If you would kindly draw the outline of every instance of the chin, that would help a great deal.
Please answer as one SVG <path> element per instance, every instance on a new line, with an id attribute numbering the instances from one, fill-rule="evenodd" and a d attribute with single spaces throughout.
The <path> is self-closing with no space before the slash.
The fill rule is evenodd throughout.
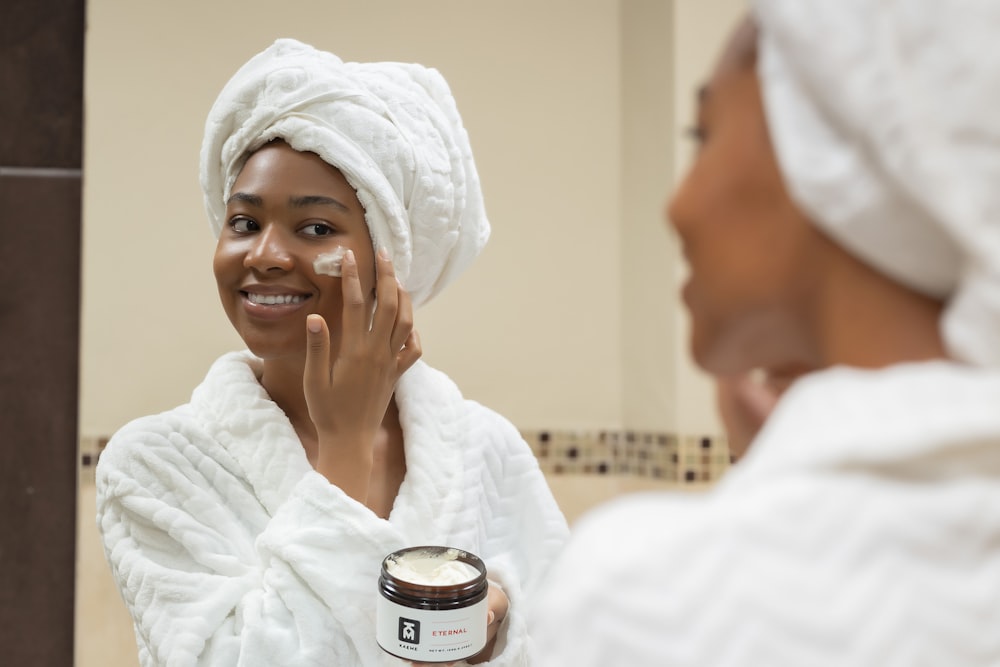
<path id="1" fill-rule="evenodd" d="M 718 336 L 714 334 L 713 329 L 705 320 L 690 312 L 689 352 L 695 364 L 703 371 L 710 374 L 718 374 Z"/>
<path id="2" fill-rule="evenodd" d="M 710 375 L 717 376 L 735 375 L 739 373 L 738 367 L 727 363 L 717 355 L 708 350 L 701 349 L 696 343 L 692 342 L 691 348 L 691 352 L 694 362 L 701 370 Z"/>
<path id="3" fill-rule="evenodd" d="M 695 364 L 703 371 L 714 376 L 728 376 L 737 375 L 749 372 L 760 366 L 759 360 L 749 353 L 746 345 L 740 345 L 738 341 L 718 336 L 711 337 L 700 335 L 696 327 L 692 332 L 690 343 L 690 351 Z"/>
<path id="4" fill-rule="evenodd" d="M 243 341 L 249 351 L 257 357 L 264 360 L 295 357 L 304 357 L 305 353 L 305 337 L 303 336 L 302 340 L 292 341 L 277 341 L 272 338 L 265 340 L 260 340 L 253 337 L 244 337 Z"/>

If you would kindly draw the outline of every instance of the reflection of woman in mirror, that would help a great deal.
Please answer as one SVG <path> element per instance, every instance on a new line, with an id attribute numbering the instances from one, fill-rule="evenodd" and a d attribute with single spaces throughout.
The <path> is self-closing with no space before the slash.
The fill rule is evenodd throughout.
<path id="1" fill-rule="evenodd" d="M 706 371 L 729 378 L 765 371 L 755 394 L 735 385 L 719 386 L 727 421 L 746 436 L 751 414 L 770 411 L 769 388 L 784 389 L 741 461 L 710 492 L 693 497 L 662 494 L 619 502 L 584 519 L 539 600 L 536 634 L 545 666 L 655 666 L 1000 665 L 997 601 L 1000 590 L 1000 414 L 1000 51 L 1000 5 L 993 0 L 877 2 L 873 0 L 755 0 L 753 17 L 736 32 L 699 99 L 696 159 L 668 209 L 691 272 L 682 294 L 692 319 L 692 355 Z"/>
<path id="2" fill-rule="evenodd" d="M 99 524 L 109 563 L 133 617 L 142 665 L 387 665 L 401 662 L 382 651 L 374 640 L 376 581 L 383 557 L 403 547 L 430 544 L 463 548 L 485 559 L 490 579 L 487 649 L 470 661 L 523 665 L 530 650 L 524 606 L 567 534 L 566 524 L 527 445 L 507 420 L 463 396 L 446 376 L 423 363 L 411 311 L 435 295 L 474 259 L 488 239 L 489 228 L 468 140 L 447 84 L 435 70 L 397 63 L 350 64 L 292 40 L 280 40 L 239 69 L 208 114 L 200 174 L 212 227 L 218 239 L 214 265 L 222 305 L 249 350 L 221 356 L 186 405 L 127 424 L 112 438 L 97 467 Z"/>

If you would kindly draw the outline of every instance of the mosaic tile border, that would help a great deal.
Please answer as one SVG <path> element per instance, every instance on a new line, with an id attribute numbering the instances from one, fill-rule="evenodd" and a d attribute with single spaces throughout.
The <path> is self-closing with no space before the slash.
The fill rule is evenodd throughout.
<path id="1" fill-rule="evenodd" d="M 679 437 L 673 434 L 627 430 L 609 431 L 540 430 L 536 431 L 522 431 L 522 435 L 532 448 L 545 474 L 585 474 L 629 476 L 657 479 L 677 483 L 701 483 L 715 481 L 728 469 L 732 462 L 727 442 L 721 437 L 699 436 Z"/>
<path id="2" fill-rule="evenodd" d="M 570 474 L 614 475 L 656 479 L 670 482 L 698 484 L 717 480 L 731 466 L 732 460 L 725 437 L 693 436 L 680 437 L 668 433 L 625 430 L 574 431 L 570 430 L 521 430 L 522 436 L 535 454 L 544 473 L 553 475 Z M 108 441 L 108 437 L 84 436 L 80 443 L 80 464 L 84 475 L 92 475 L 98 459 Z"/>
<path id="3" fill-rule="evenodd" d="M 110 439 L 108 437 L 88 436 L 81 436 L 79 444 L 79 464 L 81 480 L 88 481 L 93 481 L 94 477 L 94 470 L 100 455 Z"/>

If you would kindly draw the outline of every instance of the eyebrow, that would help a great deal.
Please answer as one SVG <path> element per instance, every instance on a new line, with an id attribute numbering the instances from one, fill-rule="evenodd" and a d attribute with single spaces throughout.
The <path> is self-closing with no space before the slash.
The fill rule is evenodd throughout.
<path id="1" fill-rule="evenodd" d="M 263 199 L 258 196 L 241 192 L 237 192 L 232 194 L 226 202 L 227 206 L 235 201 L 240 202 L 259 207 L 263 206 Z"/>
<path id="2" fill-rule="evenodd" d="M 303 196 L 294 196 L 289 198 L 289 202 L 292 207 L 299 208 L 314 205 L 327 205 L 332 206 L 344 212 L 349 212 L 349 208 L 341 202 L 331 197 L 318 195 L 305 195 Z"/>
<path id="3" fill-rule="evenodd" d="M 350 212 L 350 209 L 343 203 L 331 197 L 319 195 L 305 195 L 301 196 L 293 196 L 289 197 L 289 205 L 295 208 L 301 208 L 314 205 L 328 205 L 346 212 Z M 228 205 L 234 202 L 240 202 L 257 207 L 263 207 L 264 203 L 263 199 L 259 196 L 242 192 L 237 192 L 232 194 L 226 203 Z"/>

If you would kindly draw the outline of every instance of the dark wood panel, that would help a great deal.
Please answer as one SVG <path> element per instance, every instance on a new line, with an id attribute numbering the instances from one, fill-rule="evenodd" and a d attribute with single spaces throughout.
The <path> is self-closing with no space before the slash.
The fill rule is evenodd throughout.
<path id="1" fill-rule="evenodd" d="M 79 168 L 82 164 L 83 71 L 85 0 L 1 0 L 0 5 L 0 128 L 0 166 Z"/>
<path id="2" fill-rule="evenodd" d="M 0 664 L 63 667 L 73 664 L 73 632 L 77 474 L 77 417 L 81 178 L 35 178 L 0 176 L 0 274 L 4 288 L 0 292 L 0 519 Z"/>

